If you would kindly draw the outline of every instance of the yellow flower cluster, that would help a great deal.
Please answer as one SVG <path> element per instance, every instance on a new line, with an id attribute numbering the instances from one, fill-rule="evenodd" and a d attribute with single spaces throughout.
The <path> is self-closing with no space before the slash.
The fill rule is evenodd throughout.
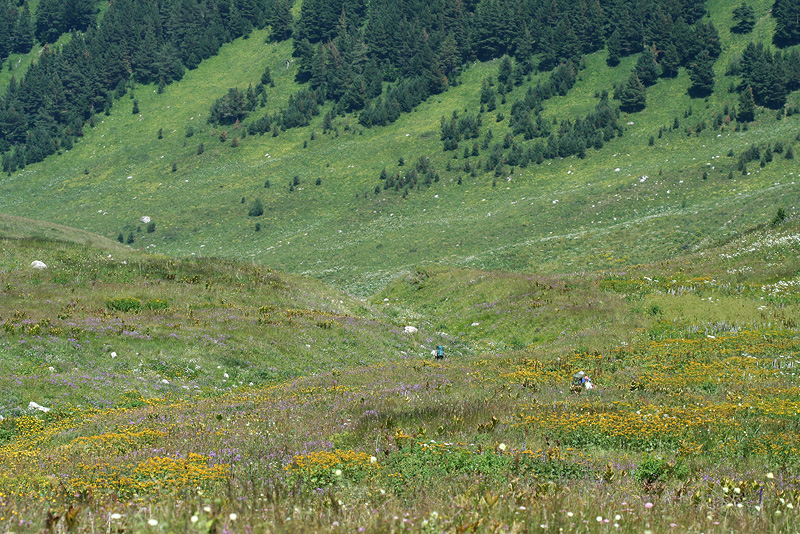
<path id="1" fill-rule="evenodd" d="M 82 474 L 67 481 L 64 486 L 75 492 L 112 493 L 121 498 L 130 498 L 135 495 L 176 493 L 184 489 L 207 488 L 214 483 L 224 480 L 228 474 L 230 466 L 223 464 L 210 465 L 208 457 L 190 452 L 186 458 L 160 457 L 147 458 L 135 465 L 127 464 L 116 466 L 108 464 L 80 465 Z"/>
<path id="2" fill-rule="evenodd" d="M 285 467 L 286 471 L 313 472 L 320 470 L 329 470 L 338 467 L 376 467 L 378 464 L 370 462 L 370 455 L 358 451 L 336 449 L 332 451 L 323 451 L 313 452 L 306 455 L 302 455 L 294 456 L 292 462 Z"/>
<path id="3" fill-rule="evenodd" d="M 87 450 L 95 454 L 107 453 L 118 454 L 124 454 L 132 450 L 136 450 L 145 445 L 152 445 L 160 438 L 167 434 L 161 431 L 150 429 L 144 429 L 138 432 L 129 428 L 120 432 L 111 432 L 95 436 L 81 437 L 73 441 L 72 445 L 78 447 L 85 446 Z"/>
<path id="4" fill-rule="evenodd" d="M 618 411 L 605 411 L 575 410 L 581 406 L 573 407 L 573 411 L 556 414 L 543 411 L 522 415 L 520 425 L 532 425 L 538 429 L 562 435 L 569 435 L 576 432 L 601 438 L 605 437 L 616 443 L 635 443 L 660 441 L 671 442 L 692 436 L 695 431 L 701 431 L 713 426 L 719 430 L 722 425 L 731 428 L 737 427 L 741 424 L 732 417 L 737 407 L 730 404 L 707 405 L 684 408 L 650 405 L 644 406 L 635 411 L 624 405 L 618 405 Z"/>

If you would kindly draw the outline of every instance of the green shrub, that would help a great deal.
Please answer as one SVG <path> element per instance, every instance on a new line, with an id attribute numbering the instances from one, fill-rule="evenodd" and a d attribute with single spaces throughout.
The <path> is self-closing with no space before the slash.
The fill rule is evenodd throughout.
<path id="1" fill-rule="evenodd" d="M 262 216 L 264 212 L 263 203 L 259 198 L 256 198 L 251 205 L 248 214 L 251 217 L 255 217 Z"/>
<path id="2" fill-rule="evenodd" d="M 106 303 L 106 307 L 111 310 L 133 313 L 141 311 L 142 307 L 142 303 L 140 299 L 131 297 L 116 297 L 107 299 Z"/>
<path id="3" fill-rule="evenodd" d="M 686 466 L 679 462 L 672 464 L 663 459 L 655 457 L 645 456 L 640 464 L 634 471 L 633 475 L 635 479 L 645 484 L 653 484 L 656 482 L 664 482 L 672 477 L 683 478 L 688 474 L 688 470 Z"/>
<path id="4" fill-rule="evenodd" d="M 8 441 L 11 441 L 13 438 L 15 433 L 12 429 L 0 427 L 0 445 L 2 445 Z"/>

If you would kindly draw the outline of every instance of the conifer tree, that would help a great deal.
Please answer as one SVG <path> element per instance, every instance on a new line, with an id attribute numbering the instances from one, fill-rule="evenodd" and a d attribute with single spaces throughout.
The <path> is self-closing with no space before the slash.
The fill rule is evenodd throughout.
<path id="1" fill-rule="evenodd" d="M 640 55 L 634 68 L 634 71 L 641 81 L 646 87 L 650 86 L 656 83 L 658 76 L 658 70 L 652 50 L 650 48 L 646 48 Z"/>
<path id="2" fill-rule="evenodd" d="M 695 60 L 690 66 L 690 76 L 691 84 L 688 91 L 691 96 L 698 97 L 708 96 L 713 92 L 714 82 L 713 60 L 707 49 L 699 54 Z"/>
<path id="3" fill-rule="evenodd" d="M 620 88 L 617 97 L 620 101 L 620 107 L 623 111 L 634 112 L 644 109 L 646 105 L 646 88 L 639 79 L 635 72 L 632 72 L 628 80 L 624 86 Z"/>
<path id="4" fill-rule="evenodd" d="M 293 19 L 288 0 L 279 0 L 274 3 L 271 15 L 269 19 L 269 23 L 271 27 L 270 39 L 274 41 L 282 41 L 291 37 L 292 33 Z"/>
<path id="5" fill-rule="evenodd" d="M 753 28 L 756 22 L 754 9 L 743 1 L 742 4 L 733 10 L 733 25 L 730 30 L 735 33 L 749 33 Z"/>
<path id="6" fill-rule="evenodd" d="M 37 7 L 36 12 L 35 35 L 40 41 L 47 43 L 51 43 L 55 41 L 62 32 L 62 20 L 64 13 L 64 5 L 58 0 L 41 0 Z"/>
<path id="7" fill-rule="evenodd" d="M 274 87 L 274 82 L 271 73 L 270 68 L 266 67 L 260 79 L 260 83 L 265 87 L 267 86 Z"/>
<path id="8" fill-rule="evenodd" d="M 12 50 L 12 36 L 17 17 L 16 9 L 10 0 L 0 0 L 0 67 L 2 67 L 2 62 Z"/>
<path id="9" fill-rule="evenodd" d="M 62 33 L 73 31 L 84 31 L 95 23 L 97 11 L 93 0 L 67 0 L 63 5 L 63 14 L 61 18 L 61 25 L 60 29 Z"/>
<path id="10" fill-rule="evenodd" d="M 298 58 L 298 69 L 295 78 L 297 81 L 302 82 L 308 81 L 311 77 L 313 73 L 314 49 L 308 39 L 299 40 L 295 39 L 294 44 L 293 56 Z"/>
<path id="11" fill-rule="evenodd" d="M 675 44 L 670 42 L 666 47 L 660 59 L 660 64 L 662 71 L 662 75 L 666 77 L 673 77 L 677 75 L 681 64 L 681 56 Z"/>
<path id="12" fill-rule="evenodd" d="M 608 53 L 606 61 L 609 66 L 615 66 L 619 64 L 622 52 L 622 46 L 619 32 L 615 30 L 608 39 L 606 44 Z"/>
<path id="13" fill-rule="evenodd" d="M 508 56 L 504 56 L 500 63 L 498 74 L 497 78 L 499 83 L 506 85 L 508 84 L 511 78 L 512 74 L 512 65 L 510 60 Z"/>
<path id="14" fill-rule="evenodd" d="M 526 22 L 516 44 L 516 49 L 514 54 L 520 68 L 524 74 L 528 74 L 533 69 L 533 56 L 535 49 L 535 41 Z"/>
<path id="15" fill-rule="evenodd" d="M 13 29 L 12 38 L 12 51 L 16 53 L 29 53 L 35 41 L 33 22 L 32 24 L 28 2 L 25 2 L 20 11 L 16 23 Z"/>
<path id="16" fill-rule="evenodd" d="M 776 25 L 773 39 L 776 45 L 784 47 L 800 43 L 800 0 L 775 0 L 772 10 L 772 15 L 776 20 Z"/>
<path id="17" fill-rule="evenodd" d="M 752 88 L 748 85 L 740 94 L 738 106 L 737 119 L 740 122 L 749 122 L 754 120 L 755 112 L 755 100 L 754 100 Z"/>

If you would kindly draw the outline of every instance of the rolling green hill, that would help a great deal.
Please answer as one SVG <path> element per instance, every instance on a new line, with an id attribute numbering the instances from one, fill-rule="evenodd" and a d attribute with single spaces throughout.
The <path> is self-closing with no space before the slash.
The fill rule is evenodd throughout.
<path id="1" fill-rule="evenodd" d="M 0 232 L 0 465 L 0 525 L 6 531 L 33 532 L 52 527 L 82 532 L 107 528 L 137 532 L 234 530 L 263 524 L 279 532 L 364 530 L 379 531 L 573 529 L 582 524 L 588 532 L 621 531 L 785 532 L 797 528 L 796 386 L 800 303 L 797 219 L 777 222 L 716 246 L 654 264 L 574 275 L 526 274 L 437 267 L 418 268 L 367 300 L 355 299 L 312 279 L 279 273 L 253 263 L 195 257 L 180 259 L 134 251 L 75 230 L 6 217 Z M 593 378 L 597 390 L 570 393 L 570 376 L 581 369 Z M 437 344 L 446 348 L 442 361 L 429 355 Z M 27 232 L 56 235 L 59 240 L 25 236 Z M 48 269 L 32 269 L 32 257 L 45 262 Z"/>
<path id="2" fill-rule="evenodd" d="M 685 68 L 647 88 L 644 110 L 616 113 L 615 89 L 627 83 L 640 54 L 629 55 L 610 68 L 606 49 L 583 56 L 579 67 L 531 72 L 499 91 L 506 59 L 470 62 L 451 84 L 387 126 L 364 127 L 358 113 L 328 115 L 337 105 L 327 101 L 308 126 L 247 133 L 264 114 L 279 115 L 301 88 L 291 40 L 272 42 L 267 28 L 227 44 L 178 81 L 160 86 L 132 83 L 108 111 L 91 117 L 73 147 L 0 177 L 0 530 L 11 532 L 612 532 L 797 532 L 800 506 L 797 366 L 800 361 L 800 165 L 800 91 L 790 92 L 782 110 L 757 107 L 753 121 L 736 119 L 745 50 L 752 40 L 773 50 L 773 1 L 754 0 L 755 25 L 748 35 L 729 32 L 738 0 L 708 0 L 706 17 L 719 31 L 721 55 L 714 63 L 715 87 L 707 97 L 689 97 L 691 77 Z M 266 103 L 239 124 L 209 124 L 210 107 L 232 89 L 256 85 L 268 66 L 275 85 L 266 89 Z M 530 118 L 554 136 L 529 139 L 513 134 L 515 102 L 537 92 L 546 95 Z M 589 146 L 558 158 L 568 132 L 608 119 Z M 446 125 L 479 118 L 479 135 L 448 146 Z M 40 53 L 36 48 L 0 73 L 0 83 L 25 70 Z M 591 377 L 595 390 L 571 387 L 578 370 Z M 496 108 L 480 99 L 494 90 Z"/>
<path id="3" fill-rule="evenodd" d="M 333 119 L 335 129 L 324 134 L 321 115 L 310 126 L 262 136 L 250 136 L 226 126 L 226 142 L 220 142 L 222 130 L 206 123 L 210 105 L 230 88 L 256 83 L 265 67 L 271 68 L 276 86 L 268 91 L 267 112 L 280 110 L 299 86 L 292 80 L 297 65 L 284 66 L 292 51 L 289 43 L 265 43 L 266 30 L 232 43 L 160 94 L 151 86 L 137 86 L 131 94 L 139 101 L 140 113 L 132 114 L 127 96 L 117 103 L 109 116 L 97 115 L 96 125 L 69 151 L 0 179 L 0 212 L 21 216 L 32 216 L 114 237 L 137 232 L 134 247 L 175 256 L 198 255 L 248 259 L 279 269 L 308 274 L 365 296 L 398 275 L 426 263 L 520 271 L 570 272 L 656 260 L 727 238 L 772 218 L 779 206 L 794 214 L 798 192 L 796 163 L 779 154 L 762 169 L 755 160 L 743 176 L 737 166 L 740 153 L 752 144 L 796 146 L 800 114 L 776 119 L 774 111 L 761 109 L 746 131 L 730 126 L 713 127 L 714 116 L 738 101 L 727 89 L 740 78 L 725 75 L 728 64 L 752 38 L 767 42 L 774 27 L 766 2 L 755 3 L 758 19 L 752 35 L 730 34 L 730 13 L 737 2 L 710 2 L 709 13 L 720 33 L 722 56 L 715 62 L 716 85 L 710 98 L 690 98 L 686 93 L 689 82 L 685 69 L 675 78 L 662 78 L 648 91 L 645 111 L 622 115 L 623 135 L 598 150 L 589 148 L 585 160 L 574 156 L 505 170 L 501 177 L 482 170 L 472 176 L 463 170 L 462 145 L 455 152 L 442 152 L 439 120 L 459 110 L 478 112 L 481 79 L 497 76 L 498 62 L 472 63 L 461 76 L 458 85 L 428 100 L 390 126 L 363 128 L 351 114 Z M 604 51 L 587 56 L 575 86 L 564 96 L 546 100 L 542 116 L 557 121 L 582 117 L 596 105 L 598 93 L 626 80 L 637 56 L 630 56 L 613 68 L 606 67 Z M 403 197 L 391 190 L 374 191 L 382 169 L 404 173 L 420 157 L 429 157 L 441 180 Z M 548 74 L 543 73 L 511 90 L 503 104 L 482 116 L 481 138 L 489 128 L 500 141 L 508 129 L 511 102 Z M 249 206 L 257 198 L 266 206 L 263 217 L 247 217 Z M 147 234 L 138 219 L 152 216 L 157 231 Z M 800 96 L 793 92 L 787 106 L 798 106 Z M 469 159 L 473 168 L 487 151 Z M 406 169 L 397 166 L 400 157 L 408 162 Z"/>

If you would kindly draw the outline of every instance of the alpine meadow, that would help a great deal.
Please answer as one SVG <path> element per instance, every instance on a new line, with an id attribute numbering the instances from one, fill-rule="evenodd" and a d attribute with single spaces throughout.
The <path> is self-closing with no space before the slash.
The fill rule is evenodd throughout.
<path id="1" fill-rule="evenodd" d="M 800 149 L 800 0 L 0 0 L 0 532 L 249 533 L 359 532 L 712 534 L 800 532 Z"/>

